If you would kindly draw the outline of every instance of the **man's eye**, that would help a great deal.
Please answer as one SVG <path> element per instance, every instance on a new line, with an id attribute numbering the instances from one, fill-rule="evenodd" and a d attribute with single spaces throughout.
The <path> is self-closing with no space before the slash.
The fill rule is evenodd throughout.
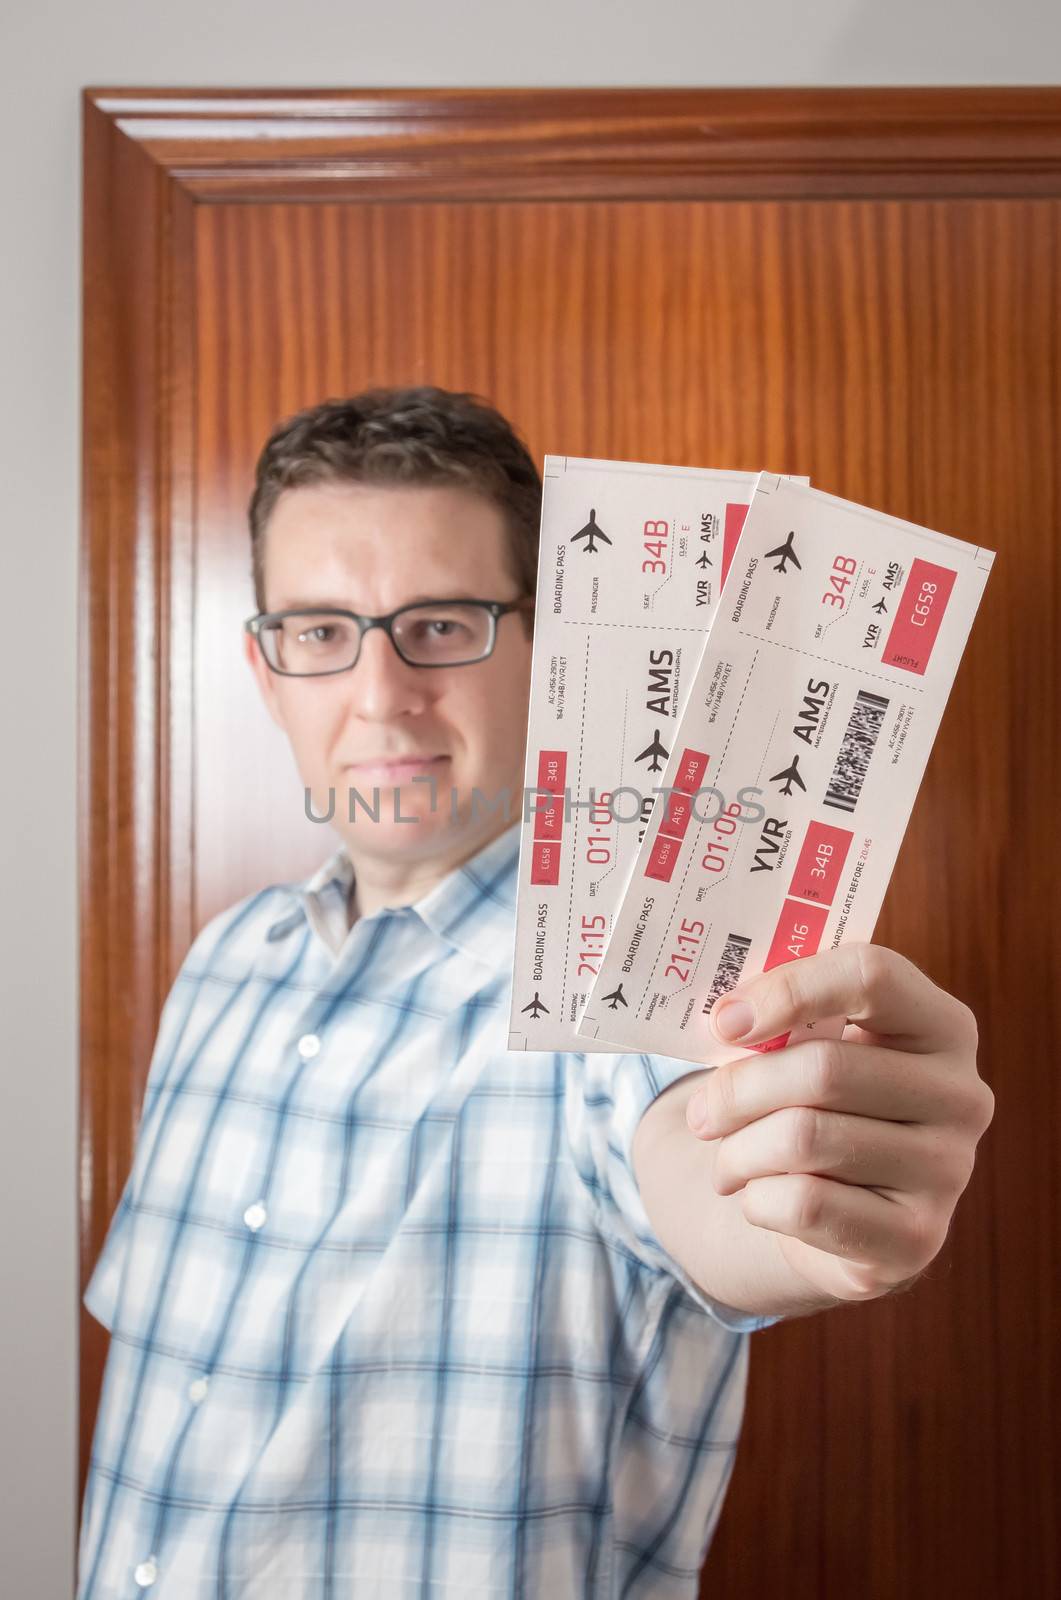
<path id="1" fill-rule="evenodd" d="M 420 618 L 414 623 L 414 631 L 422 637 L 442 639 L 451 637 L 454 633 L 467 630 L 465 626 L 457 620 L 444 618 Z"/>

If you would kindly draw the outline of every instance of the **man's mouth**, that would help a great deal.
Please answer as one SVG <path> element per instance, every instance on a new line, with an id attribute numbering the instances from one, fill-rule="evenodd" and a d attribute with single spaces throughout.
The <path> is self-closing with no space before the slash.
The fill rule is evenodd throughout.
<path id="1" fill-rule="evenodd" d="M 350 765 L 347 769 L 355 779 L 365 782 L 400 784 L 416 776 L 436 773 L 448 757 L 444 755 L 414 756 L 394 758 L 369 758 Z"/>

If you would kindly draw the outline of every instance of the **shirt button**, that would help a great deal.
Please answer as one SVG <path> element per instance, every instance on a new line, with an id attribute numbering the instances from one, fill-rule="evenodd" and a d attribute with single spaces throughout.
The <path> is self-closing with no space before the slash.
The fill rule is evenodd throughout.
<path id="1" fill-rule="evenodd" d="M 191 1382 L 188 1389 L 188 1398 L 194 1405 L 198 1405 L 205 1399 L 208 1392 L 209 1384 L 208 1380 L 204 1375 Z"/>
<path id="2" fill-rule="evenodd" d="M 316 1056 L 320 1050 L 321 1044 L 320 1038 L 314 1034 L 306 1034 L 298 1042 L 298 1051 L 301 1057 L 306 1060 Z"/>
<path id="3" fill-rule="evenodd" d="M 156 1581 L 158 1574 L 158 1569 L 155 1557 L 151 1556 L 146 1560 L 138 1564 L 134 1572 L 134 1578 L 137 1585 L 142 1588 L 150 1587 Z"/>
<path id="4" fill-rule="evenodd" d="M 264 1225 L 267 1216 L 266 1207 L 259 1202 L 249 1206 L 244 1213 L 243 1220 L 248 1229 L 256 1232 Z"/>

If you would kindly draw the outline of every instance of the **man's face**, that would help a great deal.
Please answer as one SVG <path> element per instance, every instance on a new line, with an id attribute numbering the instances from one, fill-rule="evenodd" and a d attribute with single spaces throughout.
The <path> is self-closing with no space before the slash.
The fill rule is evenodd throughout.
<path id="1" fill-rule="evenodd" d="M 532 644 L 520 615 L 513 612 L 497 619 L 493 654 L 471 665 L 423 668 L 404 663 L 382 628 L 367 631 L 352 671 L 302 679 L 273 673 L 262 658 L 256 640 L 245 635 L 247 655 L 272 718 L 288 735 L 303 782 L 311 793 L 314 815 L 326 817 L 334 789 L 334 826 L 357 859 L 369 856 L 411 862 L 473 850 L 520 815 Z M 287 489 L 276 502 L 265 536 L 266 610 L 333 605 L 370 615 L 386 614 L 420 600 L 452 597 L 509 601 L 518 597 L 501 512 L 485 497 L 463 488 L 331 484 Z M 491 801 L 507 787 L 512 808 L 471 807 L 474 788 Z M 357 803 L 350 821 L 349 789 L 354 788 L 371 807 L 379 789 L 379 822 Z M 438 807 L 431 809 L 431 784 L 411 779 L 433 775 Z M 395 789 L 400 815 L 416 822 L 395 821 Z"/>

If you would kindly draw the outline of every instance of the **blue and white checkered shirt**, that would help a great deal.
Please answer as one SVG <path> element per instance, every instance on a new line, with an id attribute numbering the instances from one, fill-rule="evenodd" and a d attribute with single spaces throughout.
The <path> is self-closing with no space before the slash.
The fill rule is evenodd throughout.
<path id="1" fill-rule="evenodd" d="M 343 846 L 304 884 L 267 887 L 214 918 L 197 937 L 165 1002 L 149 1073 L 133 1167 L 84 1302 L 112 1335 L 83 1510 L 78 1600 L 425 1600 L 500 1597 L 693 1597 L 732 1465 L 743 1407 L 750 1318 L 714 1305 L 663 1250 L 642 1206 L 632 1172 L 631 1143 L 641 1113 L 669 1083 L 695 1069 L 687 1061 L 641 1054 L 509 1052 L 507 1041 L 519 835 L 514 824 L 412 905 L 383 909 L 347 925 L 347 896 L 354 870 Z"/>

